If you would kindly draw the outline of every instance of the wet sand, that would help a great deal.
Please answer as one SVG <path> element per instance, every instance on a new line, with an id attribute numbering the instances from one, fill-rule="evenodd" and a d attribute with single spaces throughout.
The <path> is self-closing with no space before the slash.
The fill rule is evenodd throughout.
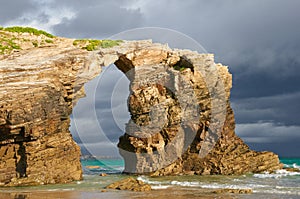
<path id="1" fill-rule="evenodd" d="M 170 199 L 174 198 L 179 199 L 188 199 L 186 198 L 192 199 L 201 198 L 205 199 L 222 198 L 226 199 L 237 198 L 242 198 L 237 195 L 215 194 L 211 193 L 208 189 L 200 189 L 196 191 L 194 190 L 190 191 L 186 190 L 167 189 L 159 190 L 154 190 L 147 192 L 117 191 L 111 190 L 107 190 L 99 189 L 99 191 L 84 192 L 80 191 L 44 191 L 24 192 L 20 192 L 8 193 L 0 192 L 0 198 L 3 199 L 87 199 L 91 198 L 95 199 L 99 198 L 110 199 L 151 199 L 155 198 L 160 199 Z"/>

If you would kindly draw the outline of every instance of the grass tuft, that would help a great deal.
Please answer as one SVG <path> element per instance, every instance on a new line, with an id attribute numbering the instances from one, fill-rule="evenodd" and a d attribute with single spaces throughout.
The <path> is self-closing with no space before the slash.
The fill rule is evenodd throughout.
<path id="1" fill-rule="evenodd" d="M 32 43 L 34 47 L 38 47 L 38 42 L 37 41 L 33 41 Z"/>
<path id="2" fill-rule="evenodd" d="M 0 37 L 0 54 L 10 53 L 13 49 L 21 49 L 20 46 L 15 43 L 14 40 L 16 40 L 16 38 L 10 38 Z"/>
<path id="3" fill-rule="evenodd" d="M 55 38 L 55 36 L 51 34 L 46 32 L 46 31 L 35 29 L 36 28 L 26 27 L 15 26 L 13 27 L 8 27 L 1 29 L 3 30 L 11 32 L 24 33 L 31 33 L 37 36 L 42 35 L 44 35 L 50 38 Z"/>
<path id="4" fill-rule="evenodd" d="M 177 64 L 173 66 L 174 69 L 179 71 L 183 71 L 184 69 L 189 68 L 183 65 L 177 65 Z"/>
<path id="5" fill-rule="evenodd" d="M 46 39 L 45 42 L 48 43 L 53 43 L 53 40 L 49 39 Z"/>
<path id="6" fill-rule="evenodd" d="M 84 49 L 85 49 L 89 51 L 93 51 L 99 48 L 99 47 L 104 48 L 108 48 L 119 45 L 119 44 L 123 42 L 122 40 L 102 40 L 84 39 L 76 39 L 78 40 L 74 40 L 73 43 L 74 46 L 81 46 L 83 50 Z"/>
<path id="7" fill-rule="evenodd" d="M 120 43 L 124 42 L 121 40 L 102 40 L 101 44 L 99 45 L 103 48 L 109 48 L 115 46 L 120 45 Z"/>

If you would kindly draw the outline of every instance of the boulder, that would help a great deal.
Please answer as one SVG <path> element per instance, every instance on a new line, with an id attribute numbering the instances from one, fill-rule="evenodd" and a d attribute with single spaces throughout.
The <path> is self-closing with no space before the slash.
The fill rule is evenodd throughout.
<path id="1" fill-rule="evenodd" d="M 139 180 L 135 179 L 131 177 L 118 181 L 111 184 L 106 187 L 108 189 L 126 190 L 127 190 L 139 192 L 144 191 L 151 191 L 151 186 Z"/>

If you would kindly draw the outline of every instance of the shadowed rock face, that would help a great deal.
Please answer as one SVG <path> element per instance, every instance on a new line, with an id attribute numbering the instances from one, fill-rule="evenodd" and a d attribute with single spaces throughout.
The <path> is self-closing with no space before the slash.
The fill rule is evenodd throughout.
<path id="1" fill-rule="evenodd" d="M 214 64 L 213 55 L 204 54 L 183 50 L 172 50 L 165 45 L 153 44 L 149 41 L 125 41 L 119 46 L 92 52 L 88 52 L 72 45 L 73 40 L 68 39 L 56 38 L 53 44 L 39 48 L 34 48 L 18 51 L 6 56 L 2 56 L 0 65 L 0 186 L 30 185 L 56 183 L 63 183 L 82 179 L 82 171 L 80 161 L 80 149 L 73 140 L 69 130 L 71 109 L 80 97 L 84 96 L 83 85 L 101 72 L 101 67 L 114 63 L 131 81 L 130 87 L 131 93 L 128 100 L 131 119 L 127 124 L 126 133 L 121 137 L 118 145 L 126 163 L 125 172 L 134 173 L 149 173 L 153 175 L 186 174 L 236 174 L 251 172 L 271 171 L 280 168 L 278 156 L 270 152 L 253 152 L 234 134 L 234 116 L 229 101 L 231 82 L 231 76 L 228 72 L 227 68 L 219 64 Z M 216 121 L 222 121 L 221 128 L 217 129 Z"/>

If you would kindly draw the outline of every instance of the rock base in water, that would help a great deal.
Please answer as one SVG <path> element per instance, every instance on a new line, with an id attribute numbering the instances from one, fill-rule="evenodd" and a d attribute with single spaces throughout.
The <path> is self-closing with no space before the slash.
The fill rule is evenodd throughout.
<path id="1" fill-rule="evenodd" d="M 139 180 L 133 179 L 135 178 L 130 177 L 116 182 L 111 184 L 106 187 L 108 189 L 126 190 L 141 192 L 139 191 L 151 191 L 151 186 Z"/>

